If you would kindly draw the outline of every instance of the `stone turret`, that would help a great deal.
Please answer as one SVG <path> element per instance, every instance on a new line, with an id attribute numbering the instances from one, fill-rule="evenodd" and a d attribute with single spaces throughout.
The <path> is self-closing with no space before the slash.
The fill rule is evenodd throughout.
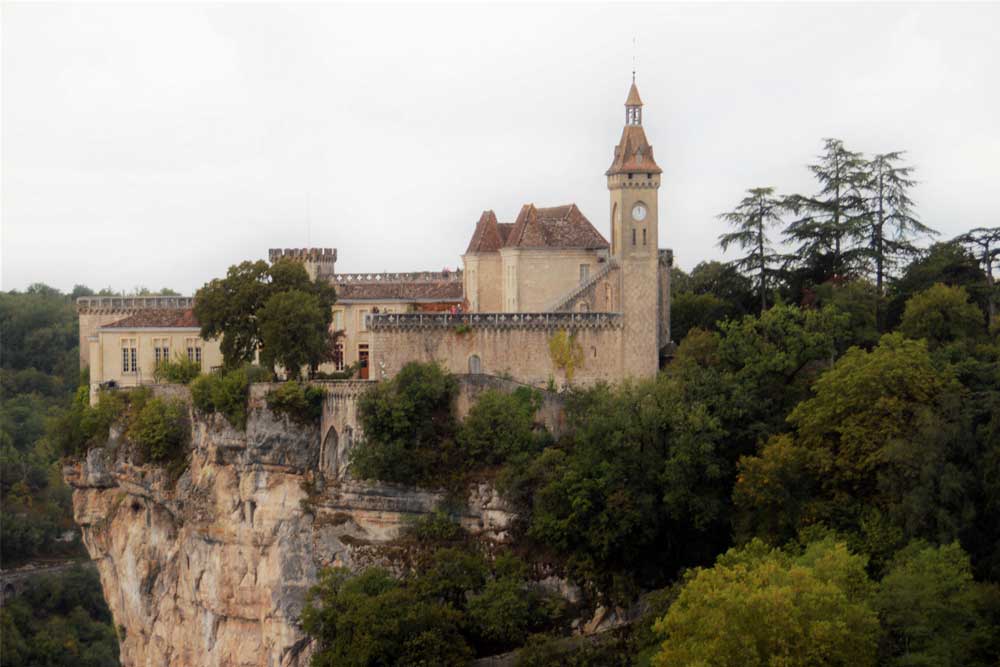
<path id="1" fill-rule="evenodd" d="M 269 249 L 269 260 L 272 264 L 281 259 L 289 259 L 303 263 L 311 279 L 322 278 L 331 279 L 335 272 L 335 264 L 337 257 L 337 248 L 295 248 L 293 249 Z"/>

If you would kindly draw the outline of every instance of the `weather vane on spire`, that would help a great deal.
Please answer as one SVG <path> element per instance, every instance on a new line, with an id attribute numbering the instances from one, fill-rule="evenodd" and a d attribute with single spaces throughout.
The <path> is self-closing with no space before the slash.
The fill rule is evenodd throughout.
<path id="1" fill-rule="evenodd" d="M 632 73 L 632 80 L 635 84 L 636 74 L 637 50 L 636 43 L 636 38 L 637 37 L 633 36 L 633 51 L 632 58 L 633 62 Z"/>

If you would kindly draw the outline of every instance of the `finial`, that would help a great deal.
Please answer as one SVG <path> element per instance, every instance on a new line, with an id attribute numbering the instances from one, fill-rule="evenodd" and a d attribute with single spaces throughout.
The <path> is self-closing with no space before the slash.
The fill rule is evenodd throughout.
<path id="1" fill-rule="evenodd" d="M 632 73 L 632 81 L 634 85 L 636 78 L 636 67 L 637 55 L 636 38 L 637 37 L 633 36 L 633 51 L 632 58 L 633 62 Z"/>

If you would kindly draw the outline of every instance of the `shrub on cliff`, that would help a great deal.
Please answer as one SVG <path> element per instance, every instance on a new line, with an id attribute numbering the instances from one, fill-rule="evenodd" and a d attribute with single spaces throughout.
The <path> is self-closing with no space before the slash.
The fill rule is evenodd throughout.
<path id="1" fill-rule="evenodd" d="M 91 447 L 99 446 L 107 440 L 110 427 L 113 423 L 123 417 L 132 403 L 140 404 L 144 402 L 149 394 L 148 390 L 123 391 L 101 391 L 94 406 L 89 405 L 89 391 L 87 387 L 80 387 L 70 407 L 50 420 L 47 429 L 47 438 L 63 456 L 75 456 L 83 454 Z"/>
<path id="2" fill-rule="evenodd" d="M 323 403 L 326 393 L 323 388 L 315 386 L 302 384 L 294 380 L 284 383 L 276 389 L 268 392 L 266 399 L 269 408 L 277 414 L 286 416 L 295 423 L 306 425 L 317 425 L 321 419 Z"/>
<path id="3" fill-rule="evenodd" d="M 246 366 L 228 371 L 200 376 L 191 383 L 191 395 L 194 406 L 203 413 L 209 414 L 217 412 L 223 414 L 232 426 L 238 429 L 245 429 L 248 397 L 250 383 L 271 379 L 271 373 L 265 369 L 253 366 Z"/>
<path id="4" fill-rule="evenodd" d="M 177 460 L 183 456 L 183 450 L 190 436 L 190 430 L 187 418 L 187 408 L 183 401 L 177 399 L 167 400 L 159 398 L 151 398 L 145 402 L 130 420 L 127 434 L 130 440 L 135 444 L 146 461 L 161 462 Z"/>
<path id="5" fill-rule="evenodd" d="M 351 461 L 355 475 L 361 478 L 409 484 L 434 484 L 443 482 L 457 467 L 454 442 L 455 424 L 452 405 L 459 389 L 455 378 L 437 365 L 412 362 L 404 366 L 393 379 L 378 384 L 361 397 L 358 404 L 359 416 L 366 439 L 354 448 Z"/>
<path id="6" fill-rule="evenodd" d="M 544 429 L 536 430 L 534 418 L 541 404 L 541 394 L 536 390 L 526 387 L 521 387 L 511 393 L 494 390 L 483 391 L 458 430 L 457 441 L 467 468 L 503 464 L 514 456 L 541 451 L 550 439 Z"/>
<path id="7" fill-rule="evenodd" d="M 162 361 L 156 365 L 154 372 L 154 380 L 159 383 L 162 382 L 176 384 L 183 384 L 187 385 L 200 375 L 201 371 L 201 363 L 185 357 L 179 357 L 172 361 L 168 360 Z"/>

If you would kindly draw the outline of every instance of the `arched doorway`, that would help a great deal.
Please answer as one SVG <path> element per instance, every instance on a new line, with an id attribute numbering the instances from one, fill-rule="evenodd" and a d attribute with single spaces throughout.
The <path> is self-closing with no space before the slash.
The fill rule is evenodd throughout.
<path id="1" fill-rule="evenodd" d="M 478 355 L 473 354 L 469 358 L 468 362 L 470 374 L 479 374 L 482 372 L 481 365 L 481 360 Z"/>

